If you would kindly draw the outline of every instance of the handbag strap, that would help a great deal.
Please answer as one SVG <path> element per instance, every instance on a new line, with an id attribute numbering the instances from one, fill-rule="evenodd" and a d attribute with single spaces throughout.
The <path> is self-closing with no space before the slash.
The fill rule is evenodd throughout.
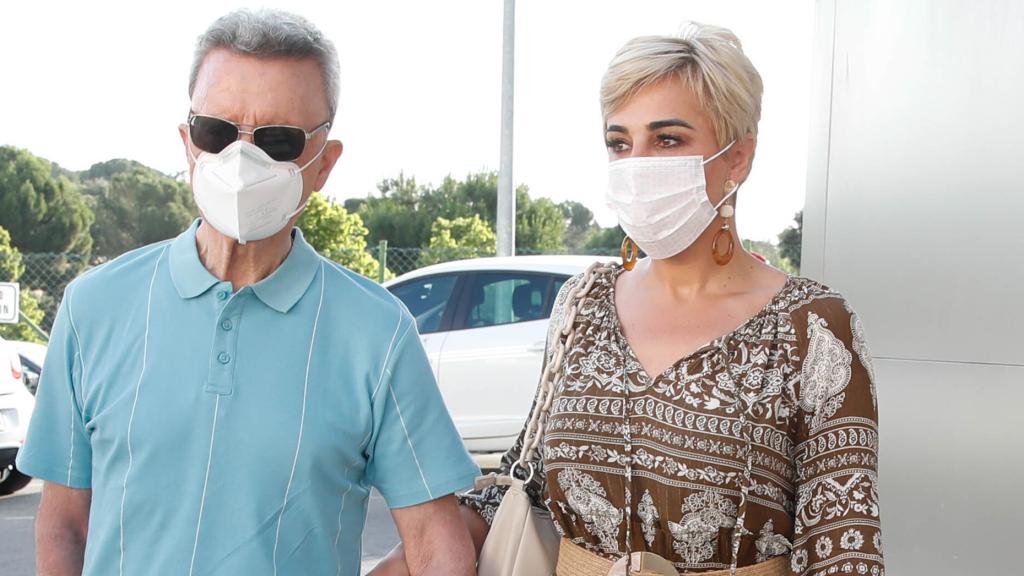
<path id="1" fill-rule="evenodd" d="M 562 310 L 561 323 L 554 335 L 556 337 L 554 350 L 549 359 L 545 349 L 545 361 L 538 387 L 538 394 L 524 433 L 521 452 L 517 461 L 512 466 L 508 474 L 513 475 L 515 467 L 533 467 L 528 463 L 535 458 L 537 449 L 543 437 L 546 423 L 558 384 L 563 376 L 562 368 L 566 353 L 571 347 L 576 337 L 575 320 L 583 298 L 589 293 L 600 273 L 609 270 L 608 266 L 601 262 L 594 262 L 587 269 L 566 297 Z"/>

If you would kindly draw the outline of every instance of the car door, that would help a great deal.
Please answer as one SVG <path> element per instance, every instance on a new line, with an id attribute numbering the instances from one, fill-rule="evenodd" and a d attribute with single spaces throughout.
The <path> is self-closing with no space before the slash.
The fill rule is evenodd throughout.
<path id="1" fill-rule="evenodd" d="M 524 272 L 477 272 L 467 279 L 452 327 L 443 347 L 438 378 L 450 412 L 469 450 L 480 452 L 505 450 L 511 446 L 519 432 L 531 405 L 540 373 L 553 292 L 565 279 L 547 274 Z"/>
<path id="2" fill-rule="evenodd" d="M 404 303 L 416 320 L 419 334 L 435 376 L 437 379 L 441 355 L 456 309 L 461 286 L 465 275 L 457 273 L 448 273 L 415 278 L 390 287 L 389 290 Z"/>

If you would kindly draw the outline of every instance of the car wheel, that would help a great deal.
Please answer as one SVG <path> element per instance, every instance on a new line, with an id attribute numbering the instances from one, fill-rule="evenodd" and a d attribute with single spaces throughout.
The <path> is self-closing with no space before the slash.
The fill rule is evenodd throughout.
<path id="1" fill-rule="evenodd" d="M 12 466 L 0 471 L 0 496 L 10 495 L 25 487 L 31 482 L 32 478 L 22 473 Z"/>

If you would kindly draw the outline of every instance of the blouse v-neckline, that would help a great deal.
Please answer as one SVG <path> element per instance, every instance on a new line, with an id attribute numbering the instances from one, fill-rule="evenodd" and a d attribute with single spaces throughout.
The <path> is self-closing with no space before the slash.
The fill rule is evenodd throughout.
<path id="1" fill-rule="evenodd" d="M 795 277 L 788 274 L 783 285 L 759 311 L 745 320 L 732 330 L 713 339 L 678 358 L 655 376 L 651 376 L 647 368 L 639 359 L 624 332 L 616 302 L 616 282 L 618 278 L 626 269 L 617 266 L 609 278 L 609 289 L 607 295 L 608 300 L 606 304 L 610 307 L 610 316 L 613 326 L 614 336 L 620 349 L 628 362 L 636 365 L 640 387 L 646 388 L 655 384 L 660 380 L 670 377 L 680 366 L 709 351 L 721 349 L 725 342 L 734 335 L 775 310 L 777 302 L 788 292 L 794 281 Z"/>

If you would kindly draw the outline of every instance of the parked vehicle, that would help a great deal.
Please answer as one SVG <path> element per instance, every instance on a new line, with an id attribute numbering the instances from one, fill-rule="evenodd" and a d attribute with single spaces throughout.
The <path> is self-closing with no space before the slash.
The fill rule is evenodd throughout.
<path id="1" fill-rule="evenodd" d="M 29 392 L 24 384 L 20 358 L 12 344 L 0 337 L 0 495 L 10 494 L 24 487 L 30 482 L 31 478 L 19 472 L 15 466 L 15 458 L 24 441 L 35 402 L 34 396 Z"/>
<path id="2" fill-rule="evenodd" d="M 19 341 L 8 341 L 14 346 L 20 359 L 23 375 L 24 382 L 30 393 L 35 395 L 45 358 L 47 348 L 45 345 L 31 342 Z"/>
<path id="3" fill-rule="evenodd" d="M 568 278 L 583 271 L 594 261 L 607 259 L 595 256 L 522 256 L 503 258 L 483 258 L 443 263 L 415 270 L 385 283 L 386 287 L 404 302 L 416 319 L 421 338 L 448 409 L 469 451 L 474 452 L 504 451 L 512 446 L 530 409 L 542 365 L 548 321 L 558 290 Z"/>

